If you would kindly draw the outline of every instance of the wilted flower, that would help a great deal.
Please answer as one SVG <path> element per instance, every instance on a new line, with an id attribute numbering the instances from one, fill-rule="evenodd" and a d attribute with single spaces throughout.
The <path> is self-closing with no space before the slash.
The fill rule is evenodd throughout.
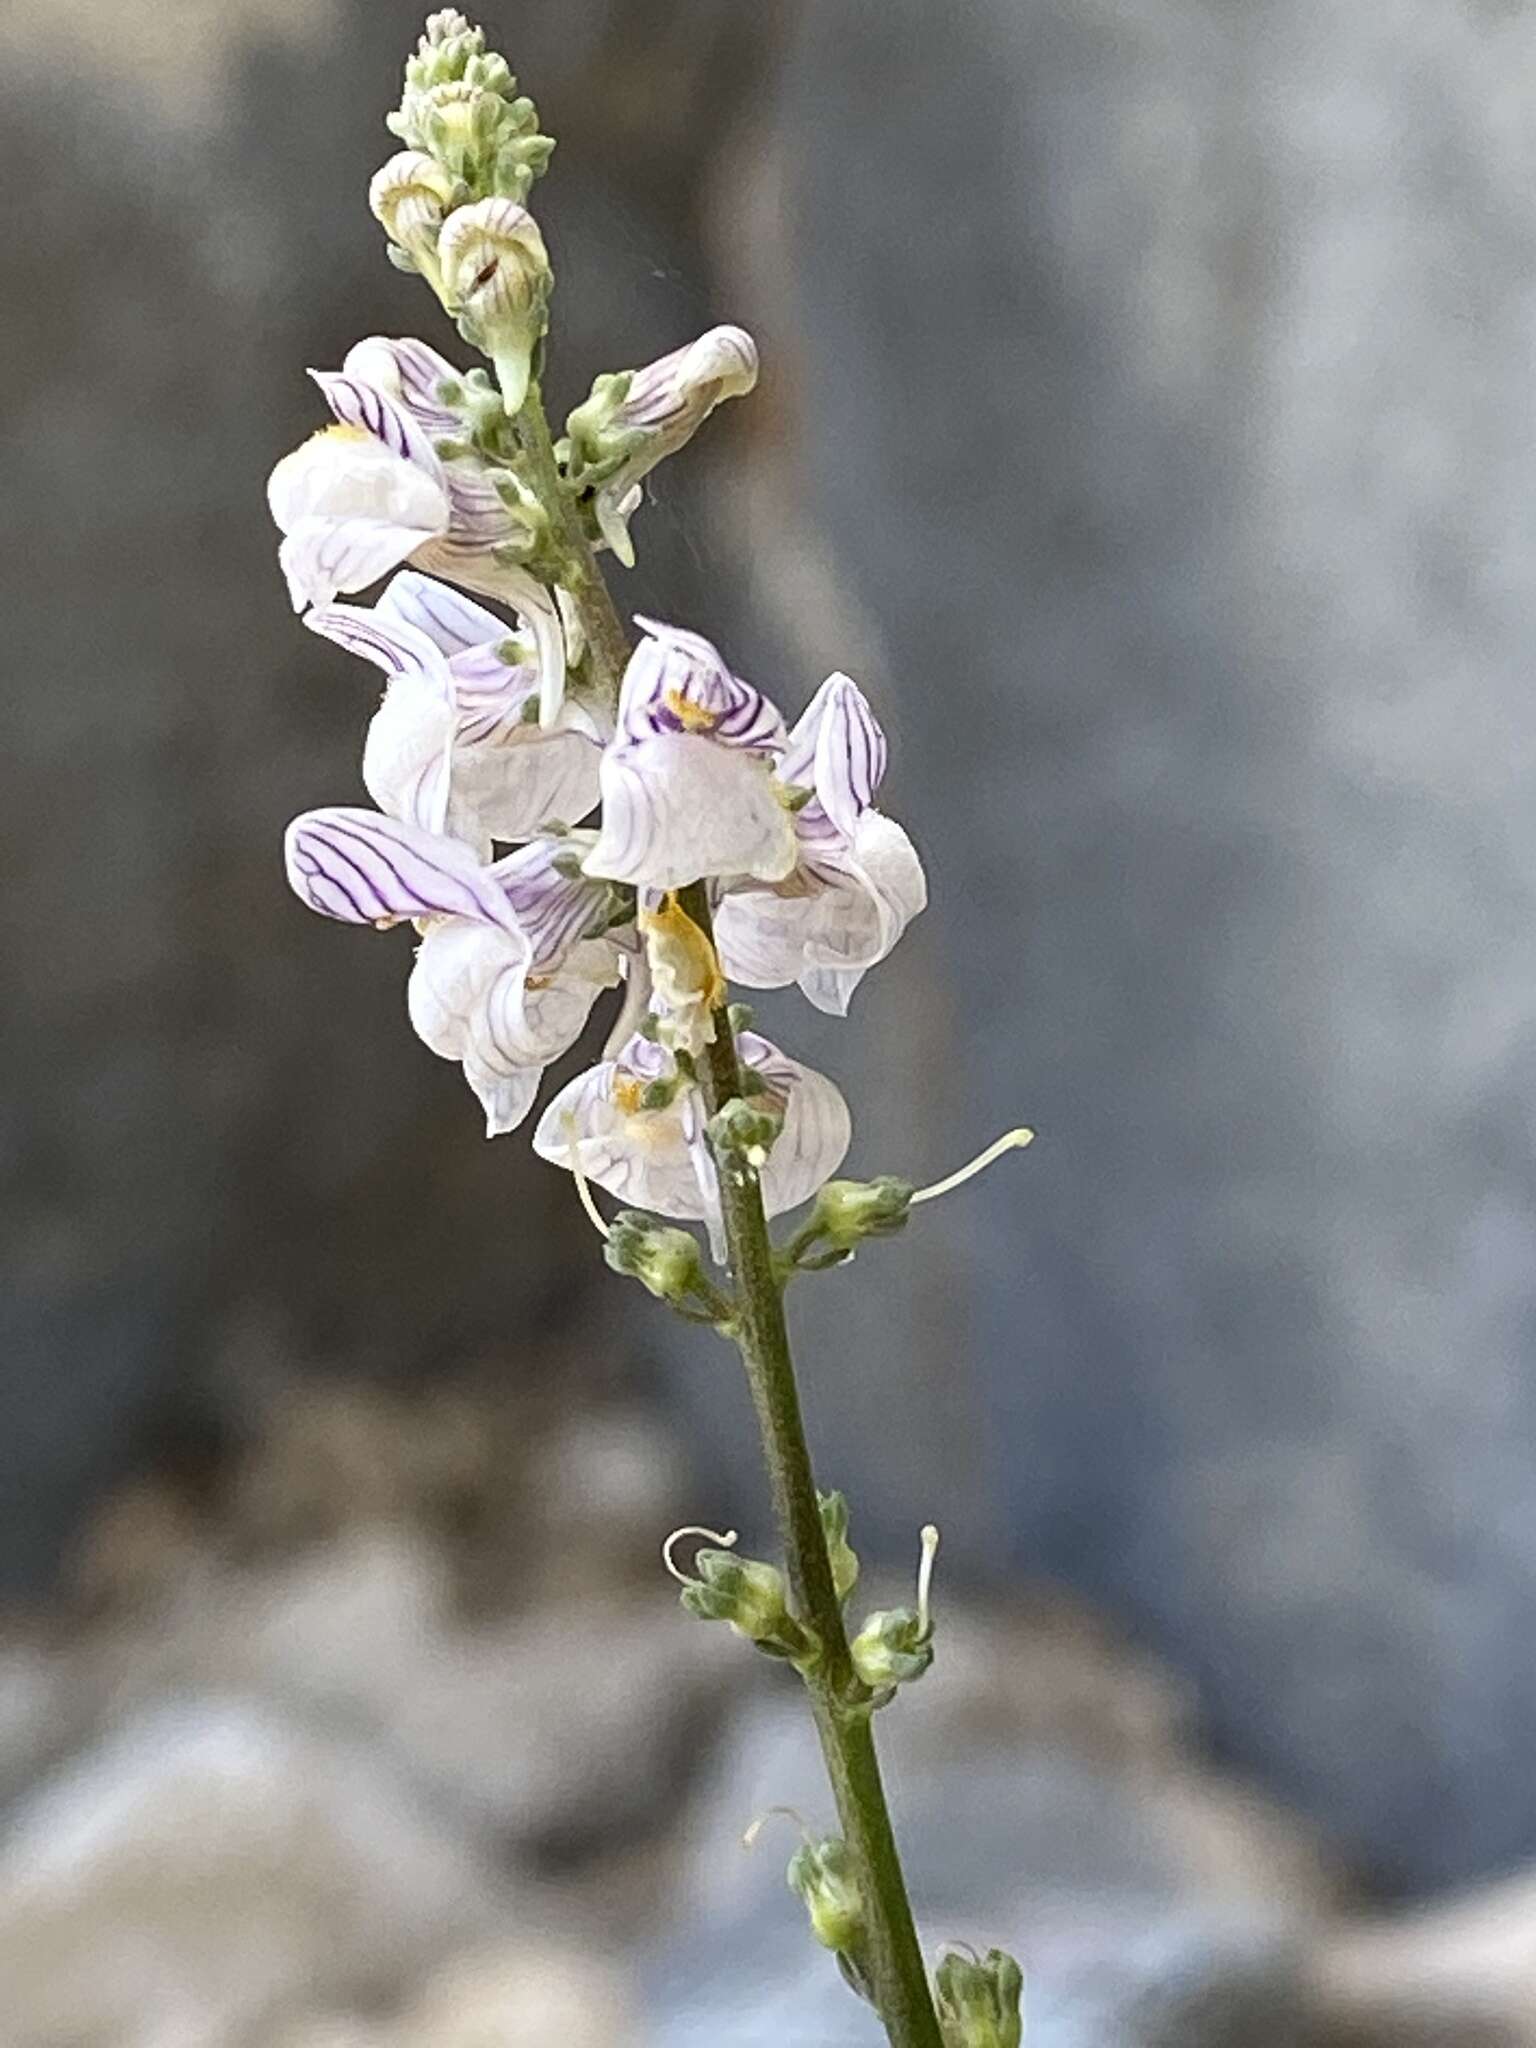
<path id="1" fill-rule="evenodd" d="M 699 635 L 640 619 L 646 636 L 629 661 L 622 685 L 615 732 L 605 751 L 601 773 L 603 820 L 601 837 L 587 860 L 587 872 L 661 890 L 674 889 L 710 874 L 780 880 L 796 865 L 796 835 L 769 763 L 785 746 L 784 722 L 775 707 L 754 687 L 732 674 L 713 645 Z"/>
<path id="2" fill-rule="evenodd" d="M 752 337 L 739 326 L 721 325 L 641 369 L 598 376 L 588 399 L 569 415 L 567 471 L 574 485 L 592 490 L 593 507 L 601 536 L 622 562 L 632 567 L 634 555 L 627 522 L 639 505 L 641 479 L 663 459 L 683 447 L 721 401 L 751 392 L 758 377 L 758 352 Z"/>
<path id="3" fill-rule="evenodd" d="M 705 1220 L 719 1247 L 719 1185 L 705 1135 L 706 1114 L 701 1092 L 666 1047 L 637 1034 L 616 1055 L 575 1078 L 547 1106 L 533 1135 L 534 1150 L 551 1163 L 579 1171 L 627 1204 L 679 1220 Z M 783 1122 L 759 1175 L 765 1208 L 770 1216 L 805 1202 L 840 1164 L 852 1136 L 848 1109 L 838 1089 L 825 1077 L 789 1058 L 757 1034 L 743 1032 L 738 1041 L 739 1059 L 761 1086 L 755 1100 L 773 1105 Z"/>
<path id="4" fill-rule="evenodd" d="M 599 993 L 618 984 L 619 952 L 605 933 L 618 912 L 614 892 L 581 876 L 565 840 L 542 838 L 487 866 L 463 842 L 366 810 L 340 807 L 303 814 L 289 826 L 284 847 L 290 884 L 310 907 L 339 921 L 385 927 L 411 920 L 424 932 L 407 992 L 411 1022 L 430 1049 L 462 1063 L 466 1078 L 486 1109 L 488 1136 L 512 1130 L 532 1107 L 543 1067 L 574 1044 Z"/>
<path id="5" fill-rule="evenodd" d="M 488 841 L 528 838 L 551 821 L 578 823 L 597 803 L 601 735 L 591 715 L 569 698 L 558 707 L 551 726 L 536 722 L 542 680 L 535 664 L 497 616 L 450 587 L 407 570 L 396 576 L 372 609 L 340 604 L 315 607 L 304 618 L 311 629 L 379 666 L 390 677 L 383 702 L 370 723 L 363 759 L 363 781 L 381 811 L 464 840 L 488 853 Z"/>
<path id="6" fill-rule="evenodd" d="M 524 615 L 534 635 L 547 698 L 557 703 L 564 687 L 565 653 L 558 607 L 552 593 L 508 556 L 524 532 L 477 458 L 440 456 L 434 441 L 460 432 L 462 423 L 440 394 L 457 379 L 453 366 L 420 341 L 373 337 L 350 349 L 340 372 L 311 372 L 336 420 L 276 464 L 267 495 L 274 519 L 284 536 L 279 554 L 296 611 L 365 589 L 406 560 L 478 591 L 504 599 Z"/>
<path id="7" fill-rule="evenodd" d="M 792 815 L 797 857 L 793 872 L 767 886 L 737 884 L 718 905 L 714 929 L 727 976 L 750 987 L 778 987 L 797 981 L 813 1005 L 832 1014 L 845 1014 L 854 989 L 867 969 L 886 957 L 927 898 L 922 863 L 903 829 L 872 806 L 886 763 L 886 740 L 863 694 L 846 674 L 828 677 L 792 731 L 776 772 L 782 784 L 810 793 Z"/>

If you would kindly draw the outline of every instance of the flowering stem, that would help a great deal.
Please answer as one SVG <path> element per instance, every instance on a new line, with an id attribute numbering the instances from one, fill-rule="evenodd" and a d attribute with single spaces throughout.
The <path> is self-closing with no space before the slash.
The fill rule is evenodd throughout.
<path id="1" fill-rule="evenodd" d="M 867 1698 L 853 1671 L 808 1449 L 785 1318 L 782 1289 L 755 1174 L 720 1173 L 723 1218 L 737 1298 L 732 1330 L 743 1360 L 757 1417 L 797 1617 L 815 1633 L 822 1654 L 804 1676 L 843 1829 L 861 1876 L 868 1935 L 868 1964 L 874 2000 L 894 2048 L 941 2048 L 941 2040 L 880 1772 Z M 700 1067 L 709 1114 L 741 1095 L 741 1072 L 728 1010 L 714 1012 L 715 1037 Z M 679 905 L 707 936 L 711 930 L 707 889 L 697 882 L 679 893 Z"/>
<path id="2" fill-rule="evenodd" d="M 617 702 L 620 683 L 630 650 L 629 640 L 576 507 L 560 475 L 539 384 L 531 381 L 524 401 L 512 423 L 527 485 L 534 491 L 555 528 L 554 541 L 561 557 L 560 584 L 569 594 L 580 619 L 586 643 L 585 672 L 590 689 L 611 711 Z"/>
<path id="3" fill-rule="evenodd" d="M 785 1318 L 782 1287 L 756 1174 L 722 1172 L 720 1179 L 725 1230 L 736 1294 L 730 1327 L 743 1360 L 757 1417 L 797 1617 L 816 1637 L 821 1654 L 804 1675 L 844 1834 L 860 1874 L 867 1928 L 867 1960 L 871 1991 L 893 2048 L 943 2048 L 880 1772 L 868 1699 L 853 1670 L 806 1438 Z M 630 644 L 588 536 L 559 473 L 538 383 L 532 383 L 513 424 L 526 480 L 550 516 L 563 560 L 561 581 L 574 602 L 585 636 L 588 686 L 611 708 L 616 702 Z M 727 1006 L 714 1011 L 715 1038 L 700 1069 L 709 1115 L 742 1095 L 740 1064 Z M 707 938 L 713 935 L 707 888 L 701 880 L 678 892 L 679 905 Z"/>

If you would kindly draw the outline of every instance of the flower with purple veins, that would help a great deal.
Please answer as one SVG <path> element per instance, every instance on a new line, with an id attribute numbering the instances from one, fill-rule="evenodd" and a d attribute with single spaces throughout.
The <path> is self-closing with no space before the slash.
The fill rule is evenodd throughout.
<path id="1" fill-rule="evenodd" d="M 566 698 L 548 727 L 529 718 L 543 681 L 535 664 L 524 657 L 505 622 L 461 593 L 414 571 L 397 574 L 373 608 L 336 604 L 315 607 L 304 616 L 309 628 L 383 669 L 390 681 L 370 724 L 363 754 L 363 782 L 385 813 L 467 841 L 488 857 L 490 840 L 509 842 L 529 837 L 554 820 L 577 823 L 597 804 L 602 733 L 589 712 Z"/>
<path id="2" fill-rule="evenodd" d="M 885 737 L 860 689 L 844 674 L 828 676 L 795 726 L 776 770 L 781 783 L 810 793 L 792 816 L 798 858 L 790 875 L 766 883 L 742 882 L 729 889 L 716 909 L 714 934 L 726 976 L 752 988 L 772 988 L 797 982 L 816 1008 L 845 1015 L 854 988 L 867 970 L 886 957 L 927 900 L 922 864 L 905 831 L 873 806 L 888 756 Z"/>
<path id="3" fill-rule="evenodd" d="M 620 694 L 616 729 L 604 752 L 600 775 L 603 812 L 601 835 L 585 863 L 587 873 L 665 892 L 710 875 L 780 881 L 796 866 L 796 837 L 781 787 L 770 770 L 787 739 L 781 715 L 763 694 L 731 672 L 713 644 L 696 634 L 640 618 L 645 637 L 628 662 Z"/>
<path id="4" fill-rule="evenodd" d="M 522 532 L 481 463 L 472 458 L 443 459 L 434 441 L 461 433 L 463 424 L 439 394 L 459 376 L 450 363 L 420 341 L 371 337 L 350 349 L 340 372 L 311 371 L 335 420 L 277 463 L 268 482 L 269 508 L 283 536 L 279 554 L 295 610 L 331 603 L 339 593 L 360 593 L 405 561 L 512 604 L 526 619 L 536 642 L 542 685 L 541 716 L 550 723 L 563 694 L 566 662 L 559 610 L 551 591 L 505 555 Z"/>
<path id="5" fill-rule="evenodd" d="M 575 1043 L 599 994 L 619 983 L 623 936 L 612 921 L 623 914 L 613 890 L 580 874 L 572 841 L 545 836 L 486 866 L 466 843 L 372 811 L 338 807 L 303 814 L 289 826 L 285 846 L 289 882 L 310 908 L 339 921 L 383 927 L 411 920 L 423 933 L 408 987 L 408 1012 L 420 1038 L 441 1057 L 458 1060 L 486 1112 L 488 1136 L 516 1128 L 533 1106 L 543 1069 Z"/>

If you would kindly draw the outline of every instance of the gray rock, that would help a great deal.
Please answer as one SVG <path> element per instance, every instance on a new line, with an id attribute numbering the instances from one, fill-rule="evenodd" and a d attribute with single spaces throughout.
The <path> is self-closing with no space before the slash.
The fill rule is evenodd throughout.
<path id="1" fill-rule="evenodd" d="M 19 1814 L 0 1859 L 0 1973 L 6 1985 L 6 2039 L 26 2048 L 228 2048 L 306 1999 L 367 2006 L 400 1994 L 429 1962 L 488 1933 L 511 1904 L 489 1868 L 375 1757 L 238 1700 L 189 1696 L 132 1720 L 100 1748 L 44 1786 Z"/>
<path id="2" fill-rule="evenodd" d="M 792 300 L 802 379 L 790 425 L 811 535 L 886 649 L 871 674 L 898 738 L 892 800 L 928 851 L 936 907 L 867 990 L 840 1047 L 871 1165 L 943 1165 L 1024 1113 L 1041 1141 L 857 1271 L 806 1293 L 801 1311 L 823 1462 L 890 1547 L 923 1515 L 947 1521 L 955 1560 L 1056 1574 L 1130 1620 L 1196 1678 L 1223 1750 L 1324 1821 L 1381 1881 L 1424 1889 L 1535 1852 L 1536 1520 L 1531 1507 L 1536 921 L 1530 649 L 1536 609 L 1536 449 L 1527 384 L 1536 243 L 1530 122 L 1536 31 L 1527 9 L 1400 0 L 1377 6 L 969 0 L 935 37 L 918 0 L 807 8 L 781 110 L 780 243 L 740 247 Z"/>

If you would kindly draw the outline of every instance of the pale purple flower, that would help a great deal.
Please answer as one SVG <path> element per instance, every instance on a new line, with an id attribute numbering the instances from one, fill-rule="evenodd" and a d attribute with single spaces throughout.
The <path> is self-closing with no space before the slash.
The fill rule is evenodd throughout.
<path id="1" fill-rule="evenodd" d="M 457 1060 L 486 1112 L 488 1136 L 515 1129 L 532 1107 L 544 1066 L 566 1052 L 580 1034 L 598 994 L 619 983 L 620 948 L 603 932 L 612 909 L 612 892 L 579 874 L 568 841 L 542 838 L 487 866 L 465 843 L 368 810 L 339 807 L 303 814 L 289 826 L 284 848 L 290 884 L 310 907 L 339 921 L 382 927 L 413 920 L 423 933 L 408 987 L 408 1014 L 422 1041 L 443 1057 Z"/>
<path id="2" fill-rule="evenodd" d="M 749 393 L 757 383 L 759 360 L 754 339 L 739 326 L 722 325 L 628 375 L 623 397 L 614 402 L 609 394 L 621 387 L 613 377 L 600 379 L 591 398 L 571 416 L 574 474 L 579 482 L 584 425 L 589 425 L 594 454 L 607 448 L 619 453 L 618 463 L 593 491 L 593 504 L 601 536 L 625 566 L 633 566 L 634 554 L 627 523 L 642 500 L 641 480 L 664 458 L 681 449 L 722 401 Z"/>
<path id="3" fill-rule="evenodd" d="M 338 604 L 317 606 L 305 615 L 306 626 L 380 667 L 389 678 L 383 701 L 370 723 L 363 758 L 363 782 L 382 811 L 435 832 L 446 832 L 488 852 L 490 840 L 526 839 L 553 821 L 576 823 L 594 807 L 598 796 L 601 733 L 591 716 L 571 699 L 559 705 L 549 727 L 530 718 L 543 684 L 536 665 L 522 656 L 505 621 L 445 584 L 407 570 L 396 576 L 373 608 Z"/>
<path id="4" fill-rule="evenodd" d="M 676 1219 L 706 1221 L 719 1254 L 720 1224 L 718 1181 L 705 1135 L 706 1113 L 701 1093 L 664 1046 L 637 1035 L 611 1057 L 575 1078 L 548 1103 L 533 1134 L 534 1151 L 551 1163 L 581 1172 L 625 1203 Z M 746 1031 L 738 1040 L 739 1057 L 764 1085 L 752 1102 L 776 1109 L 784 1121 L 759 1173 L 766 1212 L 772 1216 L 807 1201 L 840 1166 L 851 1139 L 851 1118 L 841 1093 L 829 1079 L 789 1058 L 763 1038 Z"/>
<path id="5" fill-rule="evenodd" d="M 873 807 L 886 762 L 886 740 L 862 693 L 847 675 L 834 674 L 825 681 L 793 730 L 777 770 L 782 783 L 812 792 L 793 817 L 797 857 L 792 873 L 766 887 L 750 882 L 730 888 L 717 907 L 713 924 L 722 965 L 729 978 L 757 989 L 798 984 L 816 1008 L 843 1015 L 864 972 L 888 955 L 908 924 L 926 904 L 926 882 L 919 857 L 902 828 Z"/>
<path id="6" fill-rule="evenodd" d="M 279 555 L 296 611 L 365 589 L 406 561 L 508 602 L 524 615 L 535 638 L 548 716 L 563 696 L 566 651 L 553 593 L 503 553 L 520 536 L 519 524 L 500 499 L 483 465 L 473 458 L 442 459 L 434 442 L 460 434 L 463 425 L 438 395 L 458 374 L 450 363 L 419 341 L 373 337 L 350 350 L 340 372 L 311 372 L 335 420 L 275 465 L 267 489 L 272 516 L 284 536 Z"/>
<path id="7" fill-rule="evenodd" d="M 699 635 L 640 619 L 646 636 L 631 658 L 622 684 L 615 733 L 605 749 L 601 771 L 602 833 L 586 862 L 587 873 L 666 891 L 709 875 L 780 880 L 796 865 L 796 834 L 770 765 L 786 744 L 782 717 L 764 695 L 731 672 L 714 646 Z"/>

